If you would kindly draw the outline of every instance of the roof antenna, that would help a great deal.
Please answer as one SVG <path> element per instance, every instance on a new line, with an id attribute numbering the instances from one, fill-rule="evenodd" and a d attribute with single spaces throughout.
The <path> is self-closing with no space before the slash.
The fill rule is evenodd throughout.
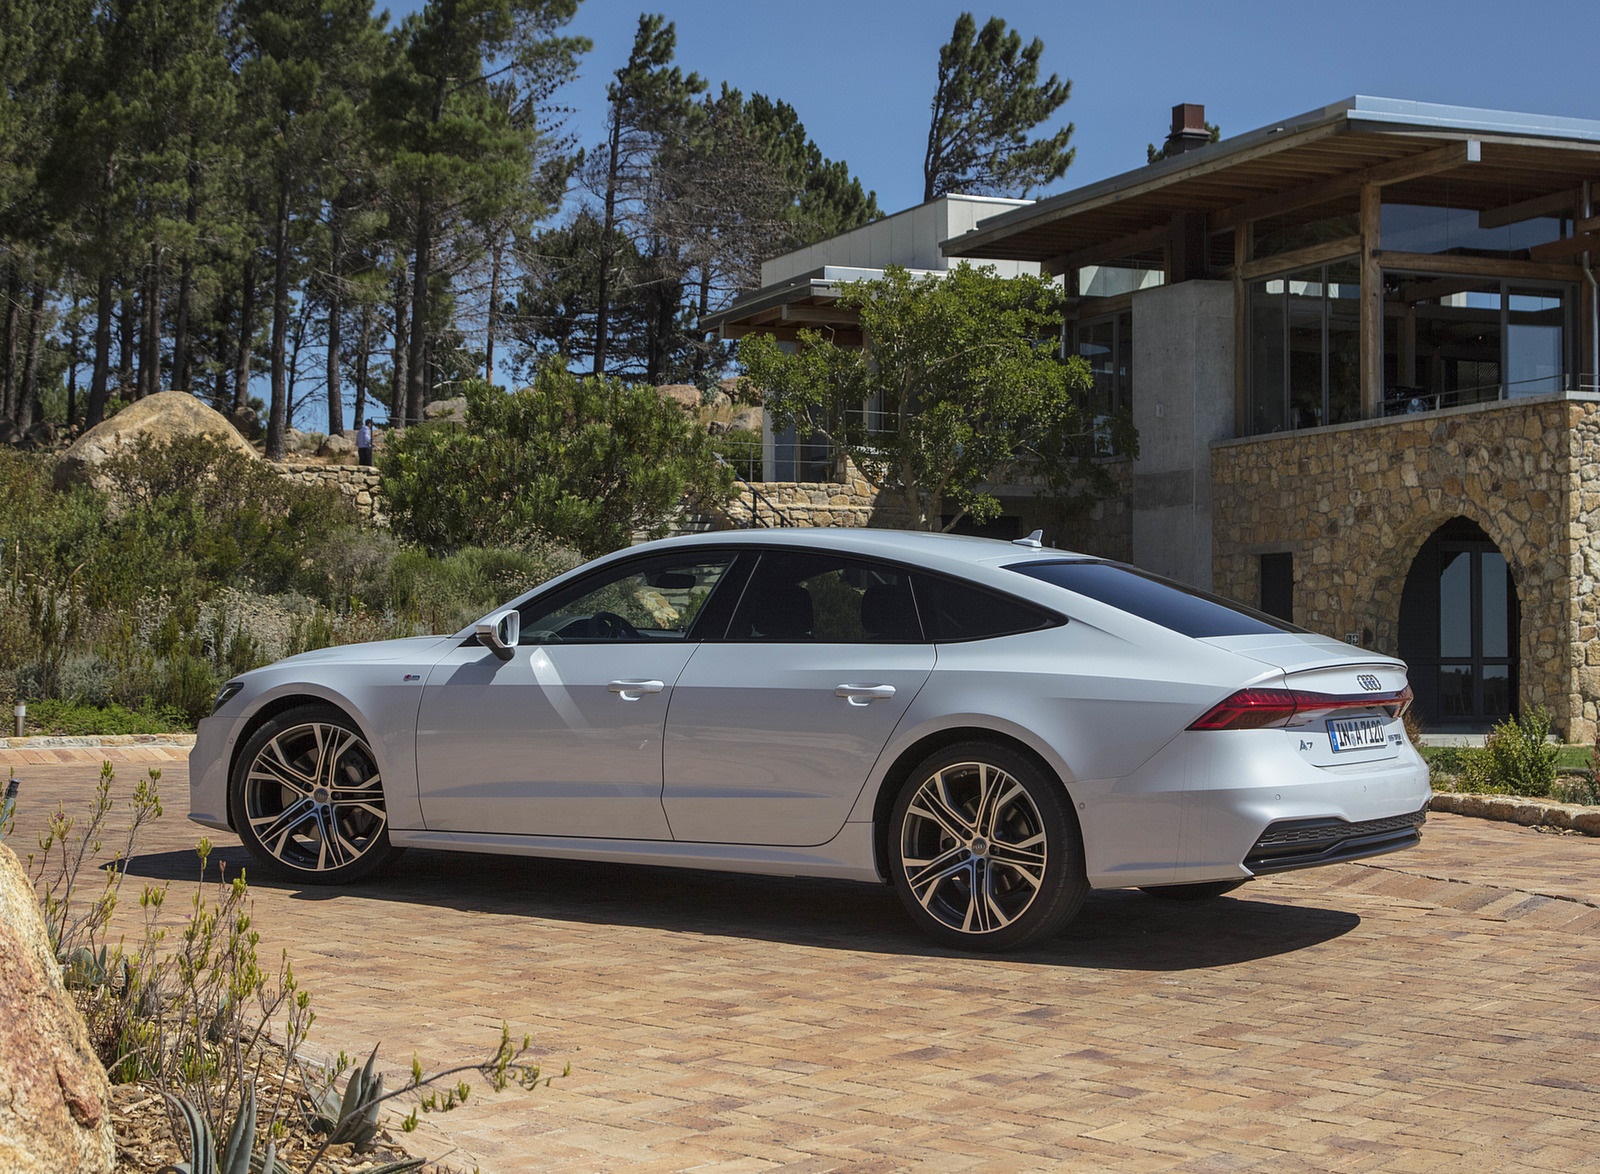
<path id="1" fill-rule="evenodd" d="M 1043 544 L 1043 529 L 1036 529 L 1025 538 L 1013 540 L 1013 544 L 1034 549 L 1042 548 Z"/>

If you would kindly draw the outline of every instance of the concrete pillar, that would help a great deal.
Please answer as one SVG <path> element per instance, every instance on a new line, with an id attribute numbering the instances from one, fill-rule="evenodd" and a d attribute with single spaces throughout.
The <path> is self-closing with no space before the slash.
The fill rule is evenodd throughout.
<path id="1" fill-rule="evenodd" d="M 1212 584 L 1211 442 L 1234 435 L 1234 290 L 1231 282 L 1196 280 L 1142 291 L 1133 295 L 1133 415 L 1141 450 L 1132 470 L 1132 552 L 1135 565 L 1207 590 Z"/>

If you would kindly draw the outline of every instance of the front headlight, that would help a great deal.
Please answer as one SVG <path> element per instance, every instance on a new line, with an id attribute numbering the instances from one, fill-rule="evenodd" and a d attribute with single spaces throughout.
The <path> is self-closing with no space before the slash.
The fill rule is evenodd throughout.
<path id="1" fill-rule="evenodd" d="M 230 681 L 223 686 L 216 696 L 212 713 L 214 714 L 222 708 L 228 701 L 241 692 L 243 687 L 242 682 Z"/>

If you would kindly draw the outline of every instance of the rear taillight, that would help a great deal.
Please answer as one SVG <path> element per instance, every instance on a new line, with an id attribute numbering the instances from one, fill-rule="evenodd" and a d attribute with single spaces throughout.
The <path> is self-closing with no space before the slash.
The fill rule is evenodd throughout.
<path id="1" fill-rule="evenodd" d="M 1401 718 L 1412 701 L 1412 693 L 1409 686 L 1396 694 L 1334 695 L 1288 690 L 1254 688 L 1241 690 L 1218 704 L 1188 727 L 1193 730 L 1209 730 L 1279 728 L 1301 725 L 1349 711 L 1380 709 L 1392 719 Z"/>

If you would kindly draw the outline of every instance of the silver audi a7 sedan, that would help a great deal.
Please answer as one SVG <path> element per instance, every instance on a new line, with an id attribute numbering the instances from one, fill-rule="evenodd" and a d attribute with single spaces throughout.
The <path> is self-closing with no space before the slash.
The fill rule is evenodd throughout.
<path id="1" fill-rule="evenodd" d="M 463 632 L 317 650 L 242 675 L 224 686 L 191 754 L 191 820 L 236 832 L 261 866 L 297 882 L 347 882 L 379 870 L 406 846 L 890 882 L 919 926 L 946 945 L 988 950 L 1017 948 L 1062 928 L 1092 888 L 1134 887 L 1175 899 L 1217 895 L 1265 873 L 1373 856 L 1417 843 L 1429 795 L 1428 772 L 1402 729 L 1410 694 L 1404 665 L 1117 563 L 1020 542 L 886 531 L 812 529 L 712 533 L 641 545 L 603 557 L 546 583 Z"/>

